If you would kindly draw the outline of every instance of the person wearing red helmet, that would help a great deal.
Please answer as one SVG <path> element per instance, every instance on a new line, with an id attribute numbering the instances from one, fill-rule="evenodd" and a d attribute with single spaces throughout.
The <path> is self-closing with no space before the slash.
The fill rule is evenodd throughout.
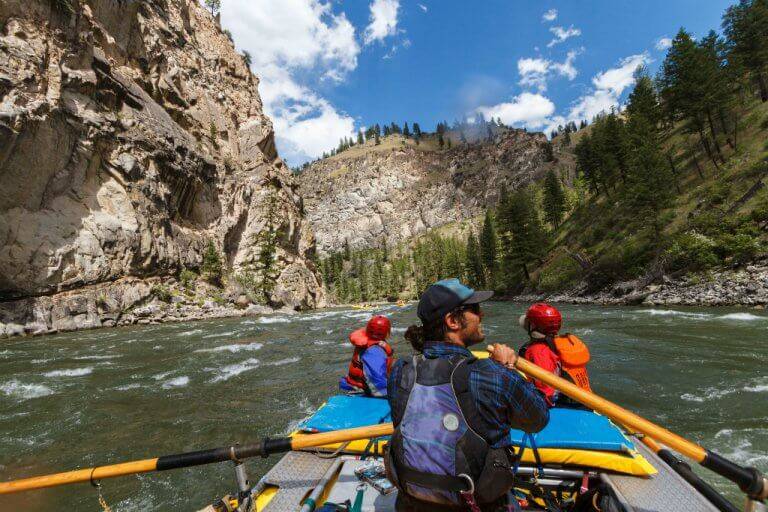
<path id="1" fill-rule="evenodd" d="M 519 355 L 539 366 L 574 383 L 585 390 L 591 391 L 586 365 L 590 357 L 586 346 L 576 335 L 568 334 L 562 336 L 558 335 L 562 325 L 562 315 L 556 308 L 546 303 L 540 302 L 532 305 L 525 314 L 520 317 L 520 324 L 529 333 L 529 341 L 520 348 Z M 538 380 L 534 382 L 538 390 L 544 395 L 547 402 L 550 406 L 559 405 L 577 405 L 566 397 L 561 395 L 553 388 Z"/>
<path id="2" fill-rule="evenodd" d="M 348 374 L 339 381 L 339 388 L 343 391 L 350 394 L 363 394 L 370 397 L 387 397 L 387 379 L 393 360 L 393 351 L 387 340 L 391 332 L 391 324 L 388 318 L 382 315 L 376 315 L 369 320 L 366 326 L 351 333 L 349 338 L 354 348 L 352 359 L 349 366 Z"/>

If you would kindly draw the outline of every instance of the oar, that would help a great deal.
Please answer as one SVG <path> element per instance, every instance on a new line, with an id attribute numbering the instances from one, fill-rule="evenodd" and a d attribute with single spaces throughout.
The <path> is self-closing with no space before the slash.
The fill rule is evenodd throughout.
<path id="1" fill-rule="evenodd" d="M 306 448 L 389 435 L 393 433 L 392 422 L 369 426 L 300 436 L 265 439 L 255 444 L 231 446 L 177 454 L 104 466 L 94 467 L 0 483 L 0 494 L 5 494 L 83 482 L 94 482 L 99 480 L 133 474 L 182 468 L 227 461 L 238 461 L 257 456 L 263 456 Z"/>
<path id="2" fill-rule="evenodd" d="M 516 368 L 532 378 L 543 382 L 579 402 L 617 422 L 622 424 L 663 444 L 733 482 L 753 500 L 762 501 L 768 499 L 768 480 L 757 469 L 741 466 L 697 444 L 667 430 L 593 393 L 586 391 L 522 358 L 517 358 Z M 493 353 L 493 347 L 489 346 L 488 351 Z"/>

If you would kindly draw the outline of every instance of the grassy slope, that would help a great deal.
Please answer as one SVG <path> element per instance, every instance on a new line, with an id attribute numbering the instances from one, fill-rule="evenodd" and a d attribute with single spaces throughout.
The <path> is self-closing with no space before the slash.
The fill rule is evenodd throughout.
<path id="1" fill-rule="evenodd" d="M 756 182 L 766 176 L 765 167 L 759 172 L 760 163 L 768 161 L 768 104 L 755 103 L 742 114 L 736 150 L 729 149 L 723 136 L 719 139 L 726 161 L 719 171 L 700 149 L 696 155 L 704 175 L 703 180 L 698 174 L 693 160 L 685 149 L 698 147 L 697 140 L 684 133 L 681 126 L 676 127 L 667 141 L 668 148 L 673 151 L 681 193 L 676 197 L 674 205 L 666 215 L 665 235 L 670 237 L 688 228 L 688 221 L 696 214 L 712 208 L 724 213 L 736 208 L 726 216 L 749 214 L 766 195 L 765 189 L 739 206 L 734 206 Z M 580 207 L 575 207 L 561 226 L 553 234 L 553 248 L 542 266 L 533 273 L 538 287 L 548 291 L 563 289 L 585 276 L 582 270 L 566 255 L 566 251 L 578 252 L 593 261 L 611 251 L 618 251 L 629 243 L 643 244 L 633 212 L 614 199 L 601 196 L 587 201 Z M 572 135 L 571 147 L 565 147 L 561 136 L 554 141 L 560 161 L 559 169 L 567 184 L 572 179 L 575 162 L 572 150 L 585 131 Z"/>

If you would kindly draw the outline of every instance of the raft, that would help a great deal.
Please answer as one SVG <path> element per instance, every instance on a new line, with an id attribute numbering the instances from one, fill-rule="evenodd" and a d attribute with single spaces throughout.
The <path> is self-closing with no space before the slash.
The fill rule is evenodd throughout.
<path id="1" fill-rule="evenodd" d="M 529 445 L 525 449 L 518 475 L 521 486 L 514 491 L 524 510 L 543 510 L 544 501 L 530 489 L 537 488 L 565 500 L 565 510 L 578 499 L 586 481 L 588 490 L 599 486 L 616 511 L 635 512 L 715 512 L 719 510 L 634 436 L 624 431 L 605 417 L 591 411 L 553 408 L 548 426 L 533 436 L 544 468 L 541 474 Z M 382 453 L 389 438 L 380 438 L 291 452 L 285 455 L 251 490 L 252 509 L 258 512 L 311 511 L 326 503 L 340 504 L 361 512 L 393 512 L 397 489 L 383 489 L 380 481 L 364 481 L 360 475 L 383 467 Z M 294 435 L 330 431 L 392 421 L 387 400 L 354 396 L 338 395 L 331 397 L 309 418 L 300 424 Z M 523 432 L 510 431 L 512 444 L 519 447 L 523 441 Z M 224 504 L 206 509 L 210 511 L 226 510 Z"/>

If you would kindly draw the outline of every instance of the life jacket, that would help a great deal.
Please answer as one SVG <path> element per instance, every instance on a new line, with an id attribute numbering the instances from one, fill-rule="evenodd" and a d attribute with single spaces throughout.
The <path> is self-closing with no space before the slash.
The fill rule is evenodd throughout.
<path id="1" fill-rule="evenodd" d="M 528 348 L 532 343 L 543 342 L 560 358 L 560 370 L 559 375 L 569 380 L 584 390 L 591 392 L 591 388 L 588 373 L 586 366 L 590 359 L 590 355 L 589 350 L 585 343 L 576 336 L 567 332 L 565 335 L 552 338 L 548 337 L 541 340 L 537 340 L 527 343 L 520 348 L 519 355 L 524 358 Z"/>
<path id="2" fill-rule="evenodd" d="M 555 349 L 561 360 L 563 372 L 567 374 L 571 381 L 579 387 L 587 391 L 592 392 L 591 388 L 588 373 L 586 366 L 590 359 L 590 355 L 589 350 L 585 343 L 573 334 L 568 333 L 563 336 L 555 337 L 553 341 Z"/>
<path id="3" fill-rule="evenodd" d="M 379 346 L 386 352 L 387 375 L 389 375 L 394 359 L 392 347 L 385 341 L 371 340 L 365 333 L 365 329 L 359 329 L 350 334 L 350 341 L 355 347 L 353 354 L 345 380 L 350 386 L 361 390 L 367 393 L 371 392 L 365 378 L 362 359 L 362 355 L 364 351 L 373 346 Z"/>
<path id="4" fill-rule="evenodd" d="M 493 441 L 475 405 L 469 387 L 469 374 L 477 359 L 458 356 L 450 358 L 429 358 L 419 355 L 403 364 L 398 390 L 390 402 L 395 429 L 389 444 L 386 461 L 389 478 L 407 499 L 423 503 L 418 509 L 428 509 L 427 505 L 460 508 L 468 506 L 467 498 L 460 493 L 475 488 L 473 499 L 482 504 L 494 503 L 505 495 L 514 485 L 513 467 L 515 456 L 511 448 L 491 449 Z"/>

